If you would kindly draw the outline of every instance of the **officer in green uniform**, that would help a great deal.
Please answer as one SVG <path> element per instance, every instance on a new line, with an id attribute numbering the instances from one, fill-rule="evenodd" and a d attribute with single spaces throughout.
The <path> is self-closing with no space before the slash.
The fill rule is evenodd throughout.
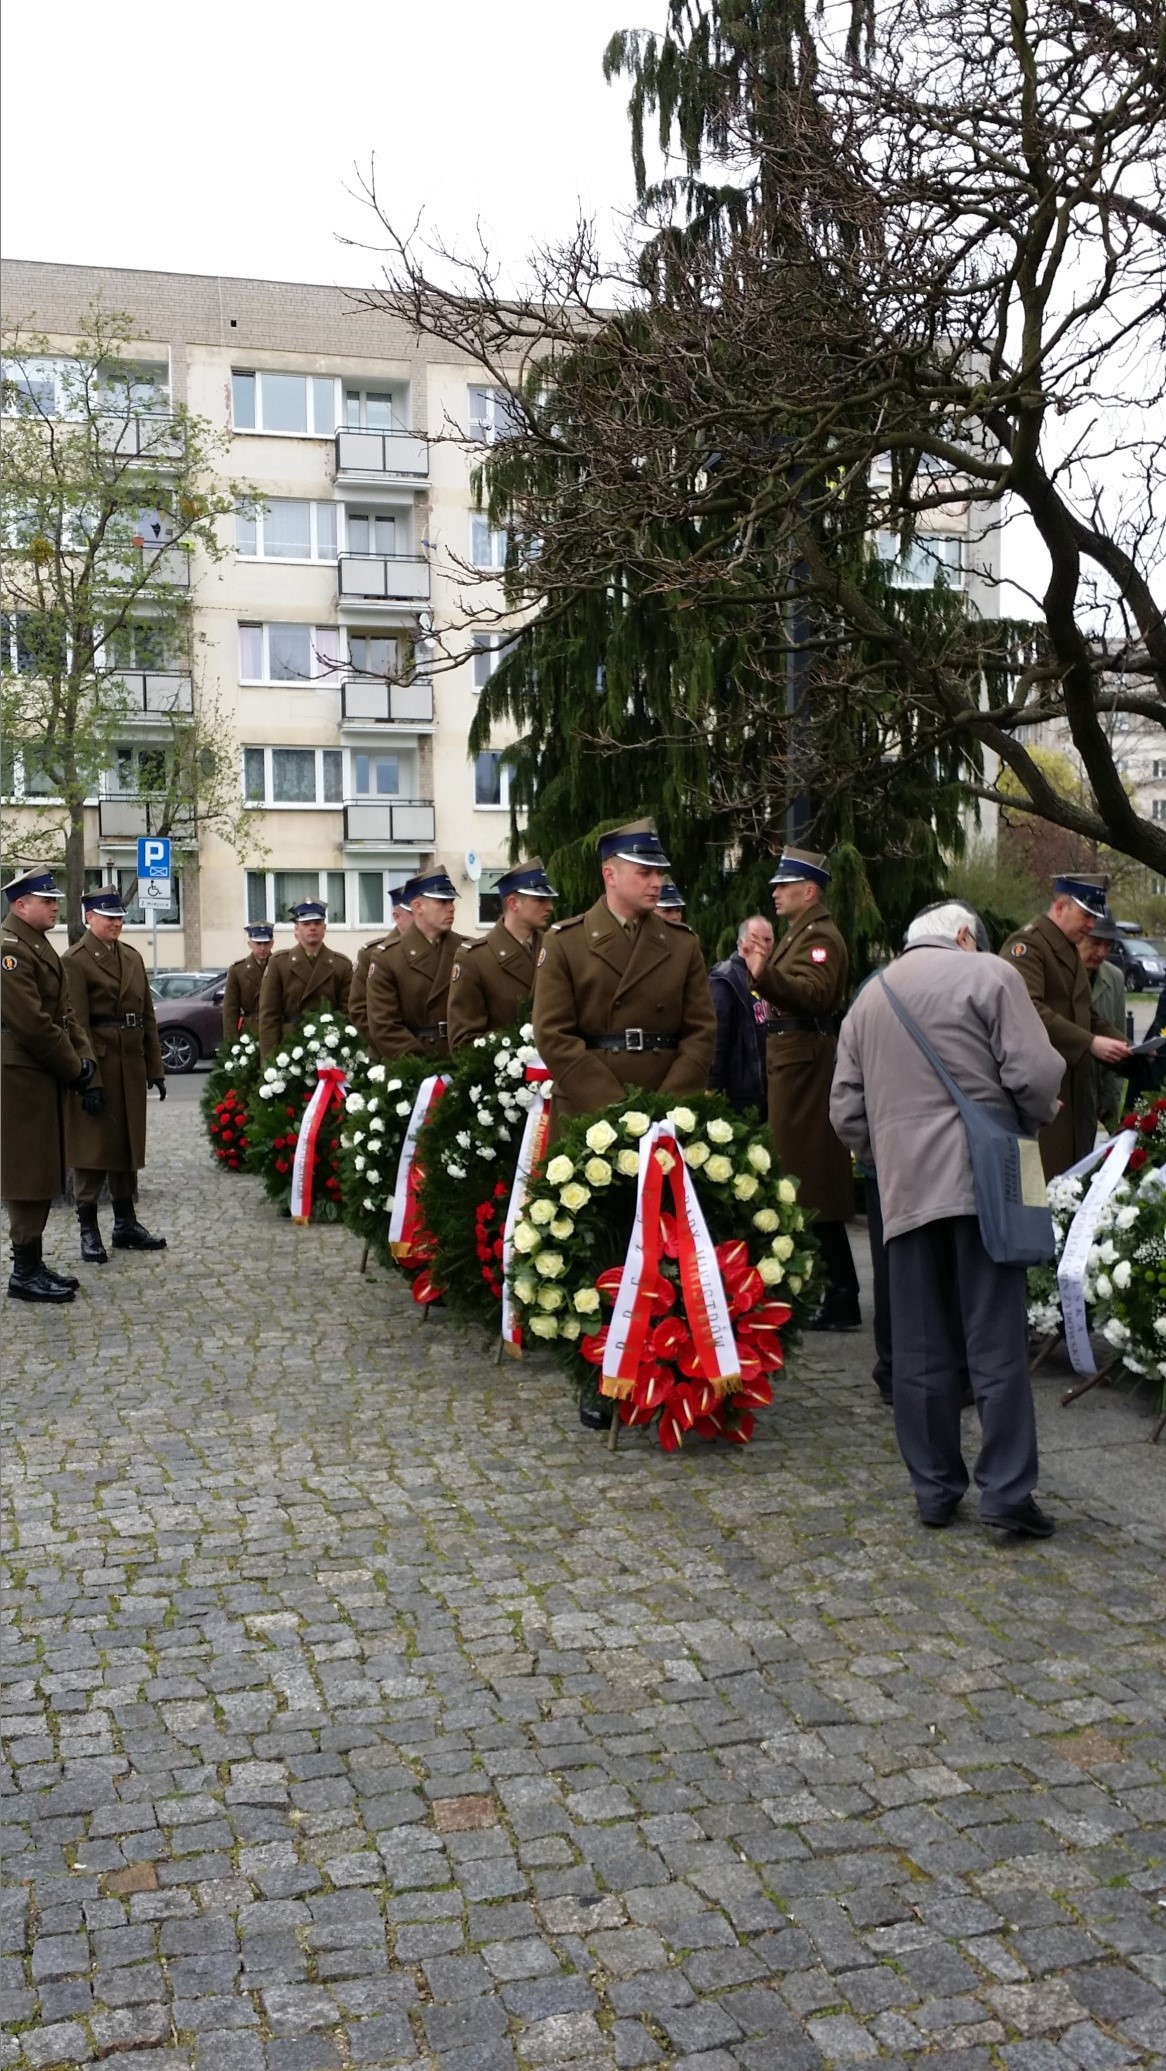
<path id="1" fill-rule="evenodd" d="M 222 1005 L 223 1045 L 228 1047 L 242 1031 L 257 1036 L 259 1000 L 263 977 L 273 949 L 274 927 L 270 922 L 248 924 L 245 930 L 249 943 L 249 954 L 229 966 Z"/>
<path id="2" fill-rule="evenodd" d="M 293 948 L 274 953 L 269 962 L 261 986 L 259 1009 L 259 1042 L 263 1058 L 272 1056 L 305 1012 L 325 1004 L 346 1015 L 353 971 L 349 958 L 330 949 L 325 942 L 327 906 L 318 900 L 302 901 L 291 909 L 296 941 Z"/>
<path id="3" fill-rule="evenodd" d="M 558 894 L 550 883 L 541 859 L 536 857 L 504 874 L 495 886 L 504 910 L 488 936 L 467 946 L 452 969 L 448 1001 L 449 1042 L 451 1051 L 481 1035 L 509 1028 L 517 1022 L 522 1004 L 533 996 L 536 966 L 543 935 Z"/>
<path id="4" fill-rule="evenodd" d="M 457 891 L 444 868 L 409 879 L 400 894 L 410 911 L 412 924 L 405 936 L 397 935 L 370 958 L 366 991 L 366 1009 L 370 1047 L 381 1060 L 416 1054 L 439 1062 L 449 1057 L 447 1002 L 452 969 L 470 942 L 452 932 Z"/>
<path id="5" fill-rule="evenodd" d="M 602 1110 L 636 1087 L 678 1095 L 706 1090 L 715 1046 L 716 1020 L 699 940 L 684 923 L 669 927 L 655 910 L 669 864 L 653 822 L 645 819 L 599 838 L 604 891 L 587 913 L 551 926 L 540 952 L 533 1013 L 536 1046 L 554 1081 L 554 1119 Z"/>
<path id="6" fill-rule="evenodd" d="M 348 1011 L 350 1020 L 355 1024 L 366 1043 L 369 1039 L 366 1002 L 368 969 L 373 955 L 407 930 L 412 922 L 411 911 L 402 902 L 403 884 L 390 888 L 389 897 L 394 927 L 386 933 L 362 945 L 357 954 L 349 996 Z"/>
<path id="7" fill-rule="evenodd" d="M 0 950 L 0 1188 L 8 1213 L 13 1259 L 8 1296 L 31 1302 L 72 1302 L 78 1283 L 76 1277 L 58 1274 L 42 1262 L 42 1240 L 52 1201 L 65 1187 L 64 1126 L 68 1092 L 75 1092 L 94 1115 L 103 1106 L 91 1044 L 73 1011 L 61 959 L 47 937 L 56 920 L 62 895 L 49 868 L 38 866 L 14 878 L 4 889 L 7 907 Z"/>
<path id="8" fill-rule="evenodd" d="M 1105 914 L 1107 879 L 1073 873 L 1053 878 L 1053 899 L 1047 911 L 1007 938 L 1000 953 L 1019 971 L 1052 1043 L 1065 1061 L 1060 1112 L 1038 1136 L 1046 1179 L 1066 1171 L 1093 1147 L 1097 1121 L 1093 1060 L 1114 1068 L 1121 1065 L 1131 1049 L 1120 1029 L 1099 1017 L 1092 1000 L 1089 979 L 1078 946 Z"/>
<path id="9" fill-rule="evenodd" d="M 808 1328 L 844 1332 L 860 1327 L 858 1284 L 846 1226 L 855 1211 L 851 1156 L 830 1127 L 829 1108 L 838 1021 L 845 1004 L 848 975 L 847 945 L 821 898 L 831 875 L 825 855 L 786 846 L 772 882 L 775 911 L 788 925 L 769 956 L 758 946 L 742 951 L 758 994 L 771 1005 L 767 1036 L 768 1121 L 784 1170 L 799 1179 L 799 1204 L 815 1214 L 814 1233 L 821 1247 L 826 1286 L 822 1306 Z"/>
<path id="10" fill-rule="evenodd" d="M 114 1207 L 113 1244 L 117 1250 L 154 1251 L 166 1248 L 166 1239 L 153 1236 L 135 1215 L 136 1176 L 146 1161 L 146 1106 L 149 1085 L 165 1100 L 166 1085 L 153 1001 L 143 960 L 135 947 L 121 939 L 126 912 L 117 886 L 105 886 L 82 897 L 86 931 L 65 953 L 63 963 L 74 1013 L 88 1033 L 105 1102 L 98 1114 L 68 1110 L 66 1117 L 66 1147 L 80 1229 L 81 1260 L 86 1264 L 107 1262 L 98 1224 L 98 1202 L 107 1178 Z"/>

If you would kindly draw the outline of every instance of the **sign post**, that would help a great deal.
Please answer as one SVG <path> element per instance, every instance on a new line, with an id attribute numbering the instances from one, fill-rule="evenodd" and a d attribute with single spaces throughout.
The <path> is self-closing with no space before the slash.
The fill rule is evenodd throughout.
<path id="1" fill-rule="evenodd" d="M 163 837 L 139 837 L 137 841 L 137 871 L 139 900 L 150 914 L 152 947 L 152 975 L 156 978 L 158 969 L 157 952 L 157 923 L 159 910 L 169 910 L 172 903 L 171 868 L 171 840 Z"/>

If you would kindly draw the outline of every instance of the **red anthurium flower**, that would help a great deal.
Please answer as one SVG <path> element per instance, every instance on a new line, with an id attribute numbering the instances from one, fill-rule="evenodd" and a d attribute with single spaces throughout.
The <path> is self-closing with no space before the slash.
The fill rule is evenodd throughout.
<path id="1" fill-rule="evenodd" d="M 769 1406 L 773 1400 L 773 1388 L 771 1383 L 763 1373 L 747 1379 L 743 1378 L 741 1387 L 735 1391 L 731 1399 L 733 1408 L 739 1407 L 752 1409 Z"/>
<path id="2" fill-rule="evenodd" d="M 615 1267 L 608 1269 L 597 1278 L 594 1285 L 602 1297 L 613 1302 L 617 1296 L 622 1277 L 622 1268 Z"/>
<path id="3" fill-rule="evenodd" d="M 658 1365 L 645 1363 L 641 1366 L 634 1382 L 631 1400 L 649 1412 L 653 1412 L 666 1402 L 675 1384 L 671 1373 L 665 1368 Z"/>
<path id="4" fill-rule="evenodd" d="M 731 1240 L 715 1246 L 715 1254 L 726 1286 L 732 1293 L 737 1282 L 751 1270 L 748 1246 L 744 1240 Z"/>
<path id="5" fill-rule="evenodd" d="M 427 1269 L 418 1273 L 412 1284 L 412 1293 L 414 1301 L 424 1305 L 440 1299 L 443 1291 Z"/>
<path id="6" fill-rule="evenodd" d="M 731 1316 L 744 1315 L 764 1299 L 765 1286 L 759 1272 L 751 1267 L 745 1274 L 731 1284 L 726 1280 L 726 1287 L 730 1294 L 729 1312 Z"/>
<path id="7" fill-rule="evenodd" d="M 676 1362 L 682 1375 L 687 1379 L 703 1382 L 706 1378 L 702 1362 L 694 1344 L 690 1341 L 678 1351 Z"/>
<path id="8" fill-rule="evenodd" d="M 762 1354 L 746 1342 L 743 1331 L 737 1336 L 738 1366 L 742 1381 L 753 1379 L 764 1370 Z"/>
<path id="9" fill-rule="evenodd" d="M 608 1333 L 608 1326 L 604 1326 L 593 1335 L 581 1337 L 578 1344 L 579 1353 L 589 1363 L 598 1366 L 602 1365 Z"/>
<path id="10" fill-rule="evenodd" d="M 682 1425 L 670 1408 L 661 1416 L 658 1427 L 658 1438 L 661 1449 L 667 1452 L 673 1452 L 682 1446 L 685 1427 Z"/>
<path id="11" fill-rule="evenodd" d="M 714 1410 L 698 1418 L 693 1428 L 696 1435 L 706 1441 L 710 1441 L 722 1435 L 725 1429 L 725 1414 L 723 1408 L 719 1406 Z"/>
<path id="12" fill-rule="evenodd" d="M 677 1316 L 667 1316 L 651 1331 L 647 1348 L 650 1357 L 657 1360 L 671 1360 L 677 1358 L 680 1352 L 691 1345 L 690 1334 L 683 1320 Z"/>
<path id="13" fill-rule="evenodd" d="M 654 1408 L 644 1406 L 636 1402 L 634 1396 L 620 1401 L 618 1407 L 620 1421 L 627 1426 L 645 1425 L 651 1422 L 655 1412 Z"/>
<path id="14" fill-rule="evenodd" d="M 680 1422 L 685 1431 L 690 1430 L 696 1422 L 697 1417 L 704 1409 L 704 1389 L 699 1385 L 680 1381 L 672 1392 L 665 1414 L 675 1416 Z"/>
<path id="15" fill-rule="evenodd" d="M 653 1314 L 660 1314 L 673 1308 L 677 1302 L 679 1290 L 674 1282 L 661 1275 L 656 1280 L 652 1298 L 651 1309 Z"/>
<path id="16" fill-rule="evenodd" d="M 675 1217 L 662 1211 L 660 1215 L 661 1248 L 665 1256 L 671 1259 L 677 1259 L 679 1251 Z"/>
<path id="17" fill-rule="evenodd" d="M 727 1425 L 724 1434 L 726 1440 L 739 1445 L 749 1444 L 754 1434 L 755 1420 L 751 1412 L 745 1411 L 738 1418 L 735 1425 Z"/>

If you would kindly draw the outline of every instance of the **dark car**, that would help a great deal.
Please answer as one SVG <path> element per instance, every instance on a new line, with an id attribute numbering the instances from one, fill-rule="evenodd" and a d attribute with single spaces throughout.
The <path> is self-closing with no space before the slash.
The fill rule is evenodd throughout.
<path id="1" fill-rule="evenodd" d="M 221 973 L 182 996 L 158 999 L 155 1010 L 166 1074 L 177 1075 L 191 1072 L 200 1059 L 212 1058 L 222 1039 L 222 1004 L 226 987 L 226 973 Z"/>
<path id="2" fill-rule="evenodd" d="M 151 975 L 149 981 L 155 1000 L 183 997 L 201 991 L 207 986 L 226 976 L 223 966 L 194 971 L 165 971 Z"/>
<path id="3" fill-rule="evenodd" d="M 1158 991 L 1166 980 L 1166 967 L 1157 944 L 1143 934 L 1127 932 L 1124 928 L 1120 938 L 1111 945 L 1107 957 L 1122 971 L 1127 990 L 1137 993 L 1147 990 Z"/>

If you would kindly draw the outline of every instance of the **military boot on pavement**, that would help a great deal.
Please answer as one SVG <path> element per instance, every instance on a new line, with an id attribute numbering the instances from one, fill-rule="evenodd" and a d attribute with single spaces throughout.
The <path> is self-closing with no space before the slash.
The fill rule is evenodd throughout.
<path id="1" fill-rule="evenodd" d="M 8 1297 L 33 1302 L 72 1302 L 75 1298 L 76 1282 L 70 1282 L 47 1271 L 42 1262 L 40 1238 L 12 1245 L 13 1266 L 8 1285 Z"/>
<path id="2" fill-rule="evenodd" d="M 93 1204 L 78 1206 L 77 1212 L 80 1231 L 80 1254 L 83 1263 L 104 1264 L 108 1259 L 108 1254 L 104 1246 L 99 1228 L 97 1207 Z"/>
<path id="3" fill-rule="evenodd" d="M 113 1201 L 114 1219 L 112 1242 L 114 1248 L 142 1251 L 155 1251 L 167 1248 L 165 1238 L 153 1236 L 137 1219 L 133 1201 L 122 1199 Z"/>

